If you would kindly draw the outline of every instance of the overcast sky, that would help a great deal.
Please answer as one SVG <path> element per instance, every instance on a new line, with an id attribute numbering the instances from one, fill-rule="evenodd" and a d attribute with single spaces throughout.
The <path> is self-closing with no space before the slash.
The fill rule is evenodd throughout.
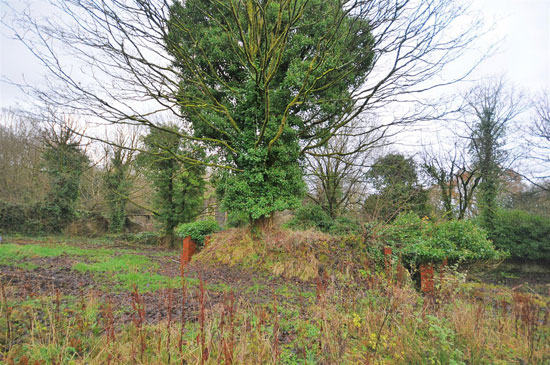
<path id="1" fill-rule="evenodd" d="M 544 88 L 550 89 L 550 0 L 472 0 L 472 6 L 474 13 L 481 14 L 488 24 L 496 23 L 494 30 L 482 40 L 488 46 L 493 42 L 500 40 L 500 51 L 480 66 L 475 75 L 479 77 L 504 75 L 506 79 L 517 87 L 531 93 L 537 92 Z M 0 25 L 0 70 L 1 80 L 9 79 L 16 82 L 21 82 L 25 79 L 32 83 L 39 83 L 44 71 L 31 53 L 17 41 L 11 39 L 10 30 Z M 17 88 L 0 80 L 0 107 L 7 107 L 22 103 L 25 97 Z M 20 6 L 20 0 L 0 0 L 0 13 L 3 19 L 8 19 L 10 10 L 8 6 Z M 39 13 L 43 8 L 44 0 L 35 0 L 30 3 Z M 453 67 L 460 71 L 460 63 Z M 479 57 L 476 53 L 471 57 Z M 465 60 L 465 65 L 470 63 Z"/>

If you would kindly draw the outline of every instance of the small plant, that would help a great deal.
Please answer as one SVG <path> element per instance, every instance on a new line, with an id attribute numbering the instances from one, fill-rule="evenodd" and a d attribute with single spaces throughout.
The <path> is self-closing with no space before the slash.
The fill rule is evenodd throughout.
<path id="1" fill-rule="evenodd" d="M 199 247 L 201 247 L 204 245 L 205 237 L 220 230 L 220 227 L 216 220 L 208 219 L 210 220 L 205 220 L 182 224 L 176 228 L 176 232 L 177 236 L 183 238 L 189 236 L 196 242 Z"/>

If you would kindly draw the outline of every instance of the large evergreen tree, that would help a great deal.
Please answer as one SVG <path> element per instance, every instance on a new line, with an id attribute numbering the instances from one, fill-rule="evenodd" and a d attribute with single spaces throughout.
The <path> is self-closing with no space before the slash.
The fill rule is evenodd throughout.
<path id="1" fill-rule="evenodd" d="M 228 210 L 248 213 L 251 220 L 262 221 L 274 211 L 297 207 L 304 189 L 300 160 L 305 150 L 325 143 L 345 122 L 345 114 L 351 111 L 354 103 L 349 90 L 362 84 L 371 66 L 373 41 L 368 22 L 342 6 L 342 2 L 333 0 L 249 1 L 220 1 L 190 0 L 172 5 L 166 46 L 180 71 L 180 90 L 178 98 L 183 113 L 192 124 L 195 136 L 217 150 L 224 165 L 230 167 L 222 173 L 218 189 Z"/>

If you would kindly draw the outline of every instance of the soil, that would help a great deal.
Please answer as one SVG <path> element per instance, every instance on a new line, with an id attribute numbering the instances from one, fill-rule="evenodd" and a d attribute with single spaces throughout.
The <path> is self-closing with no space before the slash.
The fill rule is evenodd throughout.
<path id="1" fill-rule="evenodd" d="M 105 288 L 113 285 L 104 276 L 77 272 L 70 268 L 77 262 L 83 262 L 82 258 L 77 259 L 66 255 L 55 257 L 26 259 L 24 262 L 36 265 L 36 268 L 25 269 L 14 266 L 0 266 L 0 279 L 3 285 L 11 287 L 10 296 L 23 300 L 39 296 L 69 295 L 79 297 L 95 296 L 103 303 L 110 303 L 114 311 L 114 315 L 116 323 L 127 323 L 134 320 L 136 311 L 132 308 L 136 300 L 132 292 L 127 291 L 107 292 Z M 242 299 L 252 304 L 292 301 L 297 301 L 299 296 L 292 295 L 291 299 L 277 294 L 277 289 L 292 284 L 293 289 L 302 292 L 315 292 L 315 283 L 276 278 L 263 274 L 225 265 L 202 265 L 191 261 L 185 268 L 185 277 L 198 279 L 203 281 L 206 311 L 222 311 L 224 302 L 229 303 L 229 292 L 233 293 L 236 303 Z M 180 289 L 167 289 L 139 294 L 139 300 L 143 301 L 145 312 L 144 320 L 148 323 L 155 323 L 168 317 L 168 298 L 172 295 L 172 319 L 181 319 L 183 293 Z M 171 277 L 180 277 L 179 250 L 137 247 L 118 243 L 114 245 L 101 247 L 121 250 L 117 254 L 124 254 L 131 249 L 139 249 L 140 253 L 158 264 L 157 273 Z M 197 321 L 198 315 L 200 289 L 194 286 L 187 289 L 185 295 L 185 321 Z M 98 248 L 98 245 L 78 244 L 70 244 L 84 248 Z M 23 244 L 36 244 L 44 242 L 18 241 L 12 243 Z M 159 256 L 160 251 L 167 255 Z"/>

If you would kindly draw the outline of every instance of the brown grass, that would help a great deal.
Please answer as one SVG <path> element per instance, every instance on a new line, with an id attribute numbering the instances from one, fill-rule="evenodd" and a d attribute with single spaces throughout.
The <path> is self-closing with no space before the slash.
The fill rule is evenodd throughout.
<path id="1" fill-rule="evenodd" d="M 278 228 L 265 232 L 261 238 L 256 237 L 247 229 L 232 228 L 212 236 L 209 245 L 193 258 L 203 262 L 218 262 L 229 265 L 239 265 L 266 270 L 277 276 L 288 278 L 297 278 L 304 281 L 314 280 L 318 275 L 320 271 L 330 268 L 334 262 L 333 258 L 338 251 L 334 246 L 336 239 L 330 235 L 311 230 L 305 231 L 292 231 Z"/>

